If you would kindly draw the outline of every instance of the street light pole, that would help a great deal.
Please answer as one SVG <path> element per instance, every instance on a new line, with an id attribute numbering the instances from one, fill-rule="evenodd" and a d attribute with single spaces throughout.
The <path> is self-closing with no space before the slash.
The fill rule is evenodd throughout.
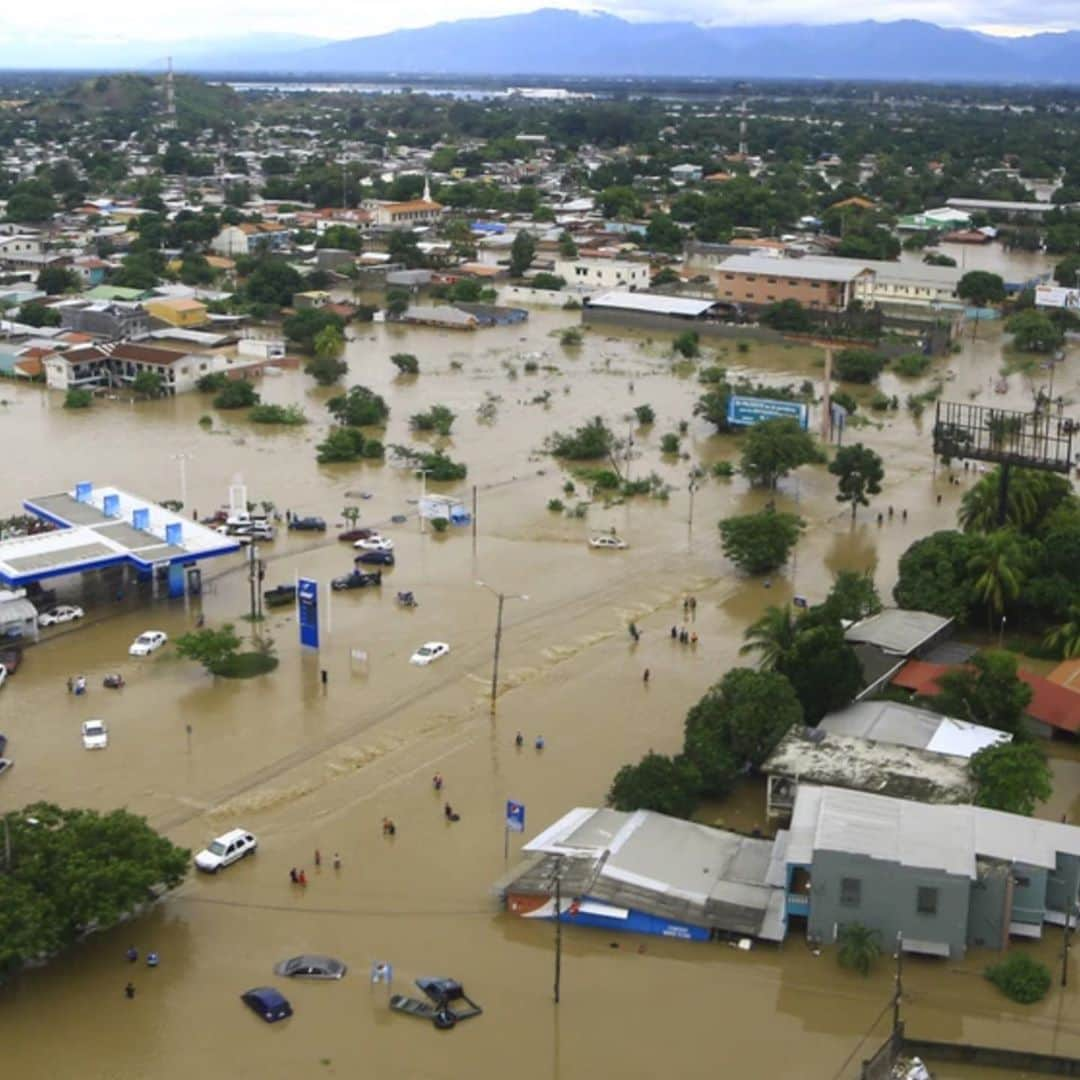
<path id="1" fill-rule="evenodd" d="M 419 507 L 420 531 L 422 535 L 425 531 L 424 525 L 425 521 L 423 504 L 426 497 L 426 477 L 431 470 L 426 468 L 420 468 L 415 471 L 420 474 L 421 480 L 421 494 Z"/>
<path id="2" fill-rule="evenodd" d="M 498 673 L 501 648 L 502 624 L 504 604 L 507 599 L 518 599 L 527 601 L 529 597 L 524 594 L 505 594 L 496 590 L 485 582 L 477 580 L 476 584 L 489 590 L 498 599 L 496 626 L 493 651 L 493 666 L 490 696 L 490 711 L 493 716 L 496 710 L 496 703 L 498 680 Z"/>
<path id="3" fill-rule="evenodd" d="M 177 461 L 179 466 L 180 486 L 180 492 L 182 509 L 187 510 L 187 492 L 186 463 L 194 456 L 189 453 L 185 452 L 179 452 L 171 456 L 173 461 Z"/>
<path id="4" fill-rule="evenodd" d="M 554 990 L 554 1003 L 559 1005 L 560 997 L 562 937 L 561 902 L 561 860 L 555 879 L 555 911 L 556 933 Z"/>

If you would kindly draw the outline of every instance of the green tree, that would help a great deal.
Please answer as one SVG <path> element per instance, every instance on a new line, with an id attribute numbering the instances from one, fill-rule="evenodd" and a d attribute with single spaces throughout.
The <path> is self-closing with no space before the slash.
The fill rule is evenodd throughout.
<path id="1" fill-rule="evenodd" d="M 389 358 L 401 375 L 418 375 L 420 370 L 418 360 L 415 355 L 406 353 L 395 353 Z"/>
<path id="2" fill-rule="evenodd" d="M 877 379 L 884 367 L 884 358 L 873 350 L 856 348 L 848 348 L 836 353 L 834 372 L 840 381 L 864 384 L 872 383 Z"/>
<path id="3" fill-rule="evenodd" d="M 752 483 L 774 489 L 778 481 L 803 464 L 821 461 L 822 457 L 813 437 L 793 418 L 775 418 L 761 421 L 751 426 L 744 441 L 740 466 L 742 471 Z"/>
<path id="4" fill-rule="evenodd" d="M 855 622 L 880 612 L 883 606 L 875 585 L 872 573 L 849 570 L 841 570 L 836 575 L 829 593 L 822 605 L 814 609 L 814 614 L 822 614 L 830 620 L 837 622 L 841 620 Z"/>
<path id="5" fill-rule="evenodd" d="M 1010 999 L 1021 1004 L 1033 1004 L 1045 997 L 1052 983 L 1051 973 L 1045 964 L 1026 953 L 1020 952 L 1012 952 L 1004 960 L 987 968 L 985 972 L 986 978 L 996 986 Z"/>
<path id="6" fill-rule="evenodd" d="M 316 242 L 316 247 L 320 249 L 333 249 L 344 250 L 356 253 L 362 252 L 363 240 L 360 231 L 344 224 L 333 224 L 326 228 L 319 236 Z"/>
<path id="7" fill-rule="evenodd" d="M 338 315 L 316 308 L 304 308 L 287 317 L 282 324 L 286 338 L 299 346 L 305 351 L 311 353 L 315 351 L 315 341 L 320 332 L 328 327 L 332 327 L 342 333 L 344 329 L 344 322 Z"/>
<path id="8" fill-rule="evenodd" d="M 561 276 L 546 272 L 539 272 L 530 279 L 528 283 L 532 288 L 547 291 L 560 291 L 565 287 L 566 283 L 565 279 Z"/>
<path id="9" fill-rule="evenodd" d="M 839 449 L 834 459 L 828 466 L 828 471 L 838 477 L 838 488 L 837 501 L 851 503 L 853 522 L 859 505 L 867 506 L 869 502 L 867 495 L 875 495 L 881 492 L 881 484 L 884 474 L 882 460 L 879 455 L 859 442 Z"/>
<path id="10" fill-rule="evenodd" d="M 316 334 L 313 344 L 315 356 L 321 360 L 336 359 L 341 356 L 345 346 L 344 336 L 340 329 L 332 325 L 327 325 Z"/>
<path id="11" fill-rule="evenodd" d="M 386 314 L 392 318 L 398 318 L 406 312 L 409 306 L 410 298 L 409 294 L 406 290 L 399 288 L 392 288 L 387 290 L 386 295 Z"/>
<path id="12" fill-rule="evenodd" d="M 971 757 L 969 764 L 970 775 L 978 787 L 975 801 L 977 805 L 1027 816 L 1033 815 L 1037 803 L 1044 802 L 1052 795 L 1052 774 L 1042 750 L 1034 743 L 1029 741 L 1001 743 L 983 748 Z"/>
<path id="13" fill-rule="evenodd" d="M 843 629 L 836 623 L 802 626 L 787 657 L 779 663 L 777 670 L 790 681 L 800 701 L 807 724 L 816 725 L 823 716 L 849 704 L 863 687 L 862 669 L 854 650 L 844 637 Z"/>
<path id="14" fill-rule="evenodd" d="M 841 965 L 857 971 L 864 976 L 868 975 L 881 954 L 880 932 L 873 930 L 858 922 L 852 922 L 840 925 L 838 932 L 838 960 Z"/>
<path id="15" fill-rule="evenodd" d="M 700 355 L 700 339 L 697 332 L 688 330 L 681 333 L 675 337 L 672 345 L 673 351 L 687 359 L 691 359 Z"/>
<path id="16" fill-rule="evenodd" d="M 150 398 L 157 398 L 165 394 L 165 383 L 161 373 L 141 369 L 135 376 L 132 383 L 132 390 L 137 395 Z"/>
<path id="17" fill-rule="evenodd" d="M 688 818 L 696 808 L 700 795 L 700 777 L 694 765 L 683 757 L 673 758 L 650 752 L 637 765 L 625 765 L 616 773 L 606 801 L 616 809 L 623 811 L 650 810 L 680 818 Z"/>
<path id="18" fill-rule="evenodd" d="M 433 431 L 442 436 L 449 436 L 455 419 L 457 415 L 449 407 L 441 404 L 435 404 L 424 412 L 415 413 L 410 418 L 410 427 L 416 431 Z"/>
<path id="19" fill-rule="evenodd" d="M 361 431 L 354 427 L 338 426 L 330 428 L 324 440 L 316 446 L 317 460 L 320 464 L 354 461 L 359 460 L 365 456 L 366 441 Z"/>
<path id="20" fill-rule="evenodd" d="M 635 407 L 633 411 L 638 424 L 643 427 L 652 425 L 655 422 L 656 416 L 655 412 L 651 405 L 645 403 Z"/>
<path id="21" fill-rule="evenodd" d="M 52 307 L 43 304 L 38 301 L 31 301 L 20 306 L 18 321 L 33 327 L 41 327 L 46 326 L 53 327 L 61 325 L 61 316 L 59 311 Z"/>
<path id="22" fill-rule="evenodd" d="M 522 277 L 530 267 L 534 257 L 536 248 L 535 241 L 532 236 L 527 230 L 521 229 L 516 233 L 511 247 L 509 269 L 511 277 L 518 278 Z"/>
<path id="23" fill-rule="evenodd" d="M 1005 329 L 1013 335 L 1013 345 L 1018 351 L 1037 353 L 1050 353 L 1058 349 L 1064 341 L 1064 330 L 1051 319 L 1040 311 L 1032 309 L 1017 313 L 1006 320 Z"/>
<path id="24" fill-rule="evenodd" d="M 744 631 L 744 644 L 739 648 L 740 655 L 759 653 L 759 669 L 766 671 L 773 671 L 780 667 L 792 653 L 798 633 L 800 620 L 787 605 L 772 605 Z"/>
<path id="25" fill-rule="evenodd" d="M 726 518 L 719 523 L 724 555 L 746 573 L 755 575 L 775 570 L 785 564 L 806 523 L 796 515 L 765 510 L 756 513 Z"/>
<path id="26" fill-rule="evenodd" d="M 578 253 L 578 248 L 572 236 L 569 232 L 564 230 L 561 234 L 559 240 L 559 253 L 562 258 L 567 259 L 572 259 L 577 257 Z"/>
<path id="27" fill-rule="evenodd" d="M 295 269 L 282 259 L 264 258 L 259 260 L 247 279 L 243 291 L 249 301 L 279 307 L 285 307 L 291 303 L 293 295 L 302 289 L 303 283 L 301 276 Z"/>
<path id="28" fill-rule="evenodd" d="M 63 407 L 67 409 L 82 409 L 90 407 L 93 401 L 92 393 L 88 390 L 81 388 L 73 387 L 66 391 Z"/>
<path id="29" fill-rule="evenodd" d="M 1073 288 L 1080 284 L 1080 254 L 1071 254 L 1059 262 L 1054 269 L 1054 279 L 1057 284 L 1069 288 Z"/>
<path id="30" fill-rule="evenodd" d="M 77 290 L 81 283 L 79 277 L 72 271 L 63 267 L 56 266 L 42 268 L 37 279 L 37 287 L 49 295 L 56 295 L 71 291 Z"/>
<path id="31" fill-rule="evenodd" d="M 973 576 L 972 587 L 975 597 L 984 604 L 987 610 L 989 628 L 993 630 L 993 618 L 1003 613 L 1008 602 L 1017 599 L 1023 578 L 1020 566 L 1020 555 L 1015 535 L 1010 530 L 1001 530 L 988 535 L 969 561 L 969 570 Z"/>
<path id="32" fill-rule="evenodd" d="M 178 656 L 200 663 L 209 674 L 216 674 L 236 656 L 242 643 L 232 623 L 226 623 L 218 629 L 208 627 L 186 633 L 176 639 L 176 649 Z"/>
<path id="33" fill-rule="evenodd" d="M 978 548 L 978 539 L 956 531 L 945 530 L 934 533 L 913 543 L 900 558 L 898 580 L 893 592 L 894 599 L 901 608 L 927 611 L 959 620 L 965 619 L 974 600 L 969 567 L 971 558 Z"/>
<path id="34" fill-rule="evenodd" d="M 1073 602 L 1068 605 L 1066 621 L 1048 632 L 1045 639 L 1045 647 L 1053 651 L 1065 659 L 1071 659 L 1080 657 L 1080 602 Z"/>
<path id="35" fill-rule="evenodd" d="M 334 397 L 327 402 L 327 409 L 339 424 L 357 427 L 385 425 L 390 413 L 389 407 L 381 396 L 364 386 L 356 385 L 348 390 L 347 394 Z"/>
<path id="36" fill-rule="evenodd" d="M 259 403 L 260 396 L 251 383 L 244 379 L 229 379 L 216 394 L 213 400 L 213 405 L 217 408 L 225 410 L 232 409 L 248 408 Z"/>
<path id="37" fill-rule="evenodd" d="M 966 665 L 950 669 L 938 679 L 939 692 L 930 699 L 933 707 L 946 715 L 1011 733 L 1015 736 L 1022 734 L 1024 717 L 1033 693 L 1031 687 L 1018 677 L 1016 657 L 1004 651 L 989 650 L 975 654 Z"/>
<path id="38" fill-rule="evenodd" d="M 976 270 L 965 273 L 959 280 L 956 290 L 958 296 L 976 307 L 982 308 L 992 304 L 998 304 L 1004 301 L 1006 295 L 1004 281 L 999 275 L 985 271 Z"/>
<path id="39" fill-rule="evenodd" d="M 815 327 L 812 317 L 798 301 L 792 299 L 788 299 L 771 304 L 761 313 L 760 320 L 763 324 L 777 331 L 796 333 L 808 333 Z"/>
<path id="40" fill-rule="evenodd" d="M 669 215 L 661 212 L 655 212 L 650 216 L 645 235 L 646 242 L 652 250 L 675 254 L 682 251 L 684 240 L 683 230 L 672 219 Z"/>
<path id="41" fill-rule="evenodd" d="M 546 441 L 546 447 L 553 456 L 573 460 L 589 460 L 608 457 L 615 446 L 615 436 L 600 416 L 598 416 L 569 433 L 555 432 Z"/>
<path id="42" fill-rule="evenodd" d="M 305 366 L 305 373 L 312 375 L 320 386 L 332 386 L 348 373 L 349 368 L 347 362 L 336 355 L 318 355 L 309 360 Z"/>
<path id="43" fill-rule="evenodd" d="M 407 461 L 416 471 L 425 471 L 430 482 L 449 482 L 465 479 L 467 472 L 467 465 L 452 460 L 442 450 L 430 451 L 395 444 L 392 448 L 395 454 Z"/>

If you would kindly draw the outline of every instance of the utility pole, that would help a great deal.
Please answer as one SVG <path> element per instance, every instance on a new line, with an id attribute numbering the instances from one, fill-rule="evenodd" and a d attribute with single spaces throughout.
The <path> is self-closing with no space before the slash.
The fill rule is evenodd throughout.
<path id="1" fill-rule="evenodd" d="M 562 938 L 561 899 L 561 873 L 562 867 L 560 858 L 557 868 L 555 882 L 555 915 L 556 933 L 555 954 L 554 999 L 555 1005 L 559 1004 L 560 998 Z"/>
<path id="2" fill-rule="evenodd" d="M 896 960 L 895 983 L 893 1005 L 893 1033 L 895 1036 L 901 1027 L 902 973 L 903 942 L 902 933 L 898 931 L 896 941 Z"/>
<path id="3" fill-rule="evenodd" d="M 505 599 L 512 599 L 529 600 L 528 595 L 508 595 L 498 591 L 486 583 L 478 580 L 477 585 L 487 589 L 498 599 L 496 628 L 495 632 L 493 654 L 493 666 L 490 696 L 490 712 L 493 717 L 496 710 L 496 703 L 498 680 L 498 671 L 501 648 L 502 622 Z"/>
<path id="4" fill-rule="evenodd" d="M 179 452 L 170 456 L 179 464 L 180 489 L 180 496 L 182 505 L 182 509 L 187 510 L 187 489 L 186 466 L 187 461 L 191 460 L 193 455 L 186 452 Z"/>
<path id="5" fill-rule="evenodd" d="M 694 507 L 694 498 L 697 487 L 692 473 L 691 475 L 688 488 L 689 494 L 689 504 L 688 529 L 692 531 Z"/>
<path id="6" fill-rule="evenodd" d="M 1066 914 L 1063 938 L 1062 969 L 1061 974 L 1061 985 L 1064 989 L 1068 984 L 1068 961 L 1070 945 L 1070 936 L 1072 928 L 1072 920 L 1073 912 L 1067 909 Z"/>
<path id="7" fill-rule="evenodd" d="M 257 621 L 257 603 L 256 596 L 257 592 L 256 583 L 256 549 L 254 544 L 249 545 L 248 572 L 250 596 L 250 619 L 254 625 Z"/>
<path id="8" fill-rule="evenodd" d="M 421 479 L 421 490 L 420 503 L 418 507 L 419 513 L 420 532 L 422 535 L 425 531 L 424 525 L 425 521 L 423 504 L 426 498 L 426 480 L 427 474 L 432 470 L 425 468 L 421 468 L 416 470 L 420 475 Z"/>

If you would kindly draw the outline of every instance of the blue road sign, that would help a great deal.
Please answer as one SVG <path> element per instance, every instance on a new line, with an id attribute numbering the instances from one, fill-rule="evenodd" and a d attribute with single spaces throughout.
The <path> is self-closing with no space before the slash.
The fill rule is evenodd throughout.
<path id="1" fill-rule="evenodd" d="M 809 409 L 805 403 L 782 400 L 732 395 L 729 399 L 727 415 L 728 424 L 734 426 L 750 426 L 764 420 L 779 418 L 792 418 L 798 421 L 801 427 L 806 431 L 809 421 Z"/>

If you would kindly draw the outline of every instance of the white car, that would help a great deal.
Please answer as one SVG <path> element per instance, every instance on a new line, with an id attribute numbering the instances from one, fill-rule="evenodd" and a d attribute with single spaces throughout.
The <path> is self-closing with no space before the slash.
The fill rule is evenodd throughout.
<path id="1" fill-rule="evenodd" d="M 108 748 L 108 735 L 105 723 L 100 720 L 92 719 L 83 722 L 81 727 L 83 744 L 85 749 L 92 750 Z"/>
<path id="2" fill-rule="evenodd" d="M 72 605 L 62 605 L 49 609 L 38 616 L 38 622 L 40 626 L 47 626 L 56 625 L 78 620 L 84 617 L 84 612 L 82 608 Z"/>
<path id="3" fill-rule="evenodd" d="M 428 642 L 421 646 L 410 658 L 410 663 L 419 666 L 425 666 L 448 654 L 450 650 L 449 644 L 442 642 Z"/>
<path id="4" fill-rule="evenodd" d="M 600 535 L 590 538 L 589 543 L 590 547 L 598 549 L 621 550 L 628 548 L 627 542 L 614 535 Z"/>
<path id="5" fill-rule="evenodd" d="M 166 633 L 161 631 L 147 631 L 139 635 L 129 647 L 129 654 L 133 656 L 145 656 L 157 650 L 167 642 L 168 638 Z"/>
<path id="6" fill-rule="evenodd" d="M 197 868 L 205 872 L 214 873 L 246 856 L 254 853 L 257 848 L 257 841 L 254 835 L 238 828 L 230 831 L 215 839 L 204 849 L 196 854 L 194 861 Z"/>
<path id="7" fill-rule="evenodd" d="M 370 551 L 382 551 L 389 552 L 394 550 L 394 544 L 392 540 L 377 535 L 359 540 L 354 543 L 354 548 Z"/>

